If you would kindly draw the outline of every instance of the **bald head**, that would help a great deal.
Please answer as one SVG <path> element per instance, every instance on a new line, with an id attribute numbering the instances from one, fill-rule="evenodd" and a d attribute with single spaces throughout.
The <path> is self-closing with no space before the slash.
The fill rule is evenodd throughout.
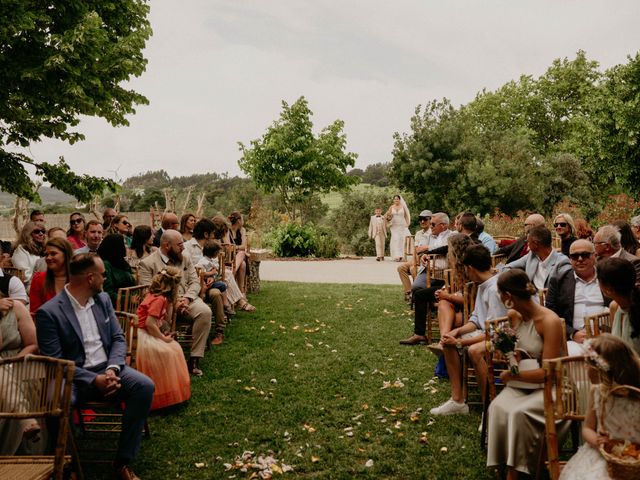
<path id="1" fill-rule="evenodd" d="M 591 253 L 595 252 L 595 248 L 593 244 L 589 241 L 585 239 L 578 239 L 573 242 L 570 247 L 570 254 L 578 252 L 591 252 Z"/>
<path id="2" fill-rule="evenodd" d="M 182 240 L 182 236 L 179 231 L 172 229 L 168 229 L 163 232 L 163 233 L 160 239 L 161 246 L 164 243 L 174 243 L 179 240 Z"/>
<path id="3" fill-rule="evenodd" d="M 176 229 L 179 227 L 179 221 L 178 216 L 174 213 L 170 212 L 163 214 L 162 218 L 161 223 L 163 230 Z"/>
<path id="4" fill-rule="evenodd" d="M 160 239 L 160 252 L 170 258 L 176 264 L 182 263 L 182 252 L 184 249 L 184 241 L 182 235 L 179 231 L 171 229 L 164 231 Z"/>
<path id="5" fill-rule="evenodd" d="M 578 239 L 571 244 L 569 252 L 570 261 L 575 274 L 582 279 L 586 281 L 593 279 L 596 273 L 595 266 L 596 261 L 595 248 L 593 244 L 587 240 L 583 239 Z"/>
<path id="6" fill-rule="evenodd" d="M 544 217 L 542 215 L 535 213 L 537 214 L 532 214 L 528 216 L 525 220 L 524 226 L 525 228 L 525 233 L 526 233 L 532 228 L 539 225 L 544 225 L 545 221 Z"/>

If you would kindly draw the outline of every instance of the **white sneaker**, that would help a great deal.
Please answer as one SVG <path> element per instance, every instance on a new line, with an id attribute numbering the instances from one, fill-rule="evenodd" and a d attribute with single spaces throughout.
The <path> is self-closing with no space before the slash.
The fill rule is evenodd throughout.
<path id="1" fill-rule="evenodd" d="M 463 403 L 458 403 L 450 399 L 438 407 L 431 409 L 430 412 L 433 415 L 442 415 L 465 414 L 469 414 L 469 408 L 467 404 Z"/>

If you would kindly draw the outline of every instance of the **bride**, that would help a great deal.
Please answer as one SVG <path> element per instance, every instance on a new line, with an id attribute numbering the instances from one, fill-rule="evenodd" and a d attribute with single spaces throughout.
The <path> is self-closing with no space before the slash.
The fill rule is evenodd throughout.
<path id="1" fill-rule="evenodd" d="M 399 195 L 394 195 L 393 199 L 393 203 L 386 212 L 385 217 L 390 223 L 391 238 L 390 241 L 390 252 L 392 259 L 399 262 L 403 260 L 404 254 L 404 243 L 405 237 L 411 235 L 408 227 L 410 223 L 410 215 L 409 210 L 403 198 Z"/>

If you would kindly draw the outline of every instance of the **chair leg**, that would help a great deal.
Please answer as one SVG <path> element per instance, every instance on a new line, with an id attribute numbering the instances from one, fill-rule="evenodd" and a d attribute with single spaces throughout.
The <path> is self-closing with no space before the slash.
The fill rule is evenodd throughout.
<path id="1" fill-rule="evenodd" d="M 74 427 L 70 418 L 70 426 L 68 432 L 68 438 L 67 445 L 69 448 L 72 459 L 72 467 L 76 474 L 76 480 L 83 480 L 85 479 L 83 470 L 81 464 L 78 450 L 74 433 Z"/>

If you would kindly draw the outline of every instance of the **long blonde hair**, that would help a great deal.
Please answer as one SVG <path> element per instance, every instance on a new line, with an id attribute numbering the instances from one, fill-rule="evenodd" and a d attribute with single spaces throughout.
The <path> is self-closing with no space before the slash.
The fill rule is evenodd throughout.
<path id="1" fill-rule="evenodd" d="M 44 242 L 41 246 L 33 240 L 32 233 L 36 228 L 40 228 L 46 231 L 45 225 L 41 222 L 36 222 L 28 221 L 23 227 L 15 245 L 16 248 L 21 245 L 26 251 L 34 255 L 42 256 L 44 252 Z"/>

